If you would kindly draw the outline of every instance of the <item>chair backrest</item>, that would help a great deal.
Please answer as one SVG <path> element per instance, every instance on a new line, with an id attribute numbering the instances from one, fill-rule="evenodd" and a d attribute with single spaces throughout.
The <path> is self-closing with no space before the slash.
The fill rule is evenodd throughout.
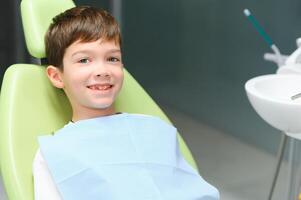
<path id="1" fill-rule="evenodd" d="M 72 0 L 21 0 L 21 10 L 22 22 L 25 36 L 26 44 L 28 50 L 31 55 L 36 58 L 43 58 L 47 55 L 45 53 L 44 36 L 51 22 L 53 17 L 62 12 L 70 8 L 75 7 L 75 5 Z"/>
<path id="2" fill-rule="evenodd" d="M 71 108 L 68 100 L 63 91 L 55 88 L 51 85 L 45 73 L 45 67 L 31 64 L 17 64 L 9 67 L 4 76 L 0 98 L 0 161 L 1 171 L 5 188 L 8 196 L 10 200 L 33 200 L 33 194 L 32 162 L 36 151 L 38 147 L 37 140 L 38 135 L 48 134 L 60 128 L 70 120 L 71 116 Z M 43 38 L 51 18 L 66 9 L 74 6 L 73 2 L 69 0 L 23 0 L 21 4 L 22 17 L 27 46 L 31 54 L 36 57 L 41 58 L 45 56 Z M 148 114 L 158 116 L 169 122 L 166 116 L 151 98 L 125 69 L 125 76 L 124 85 L 116 101 L 115 105 L 117 110 L 123 112 Z M 188 162 L 197 168 L 189 150 L 179 134 L 179 139 L 181 151 Z"/>

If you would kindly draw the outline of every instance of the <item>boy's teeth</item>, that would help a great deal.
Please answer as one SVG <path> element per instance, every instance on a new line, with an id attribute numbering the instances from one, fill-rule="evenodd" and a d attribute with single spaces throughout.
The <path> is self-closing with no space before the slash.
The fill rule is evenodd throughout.
<path id="1" fill-rule="evenodd" d="M 103 90 L 107 89 L 111 86 L 98 86 L 98 89 Z"/>
<path id="2" fill-rule="evenodd" d="M 110 85 L 105 85 L 101 86 L 97 85 L 92 85 L 94 86 L 89 86 L 90 89 L 95 90 L 105 90 L 111 87 Z"/>

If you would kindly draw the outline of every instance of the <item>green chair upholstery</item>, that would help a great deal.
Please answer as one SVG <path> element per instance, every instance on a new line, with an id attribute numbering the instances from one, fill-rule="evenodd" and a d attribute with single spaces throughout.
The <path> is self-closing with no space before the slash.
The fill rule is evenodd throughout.
<path id="1" fill-rule="evenodd" d="M 27 48 L 29 52 L 33 57 L 40 58 L 44 58 L 46 54 L 45 53 L 44 36 L 51 22 L 53 17 L 62 12 L 70 8 L 75 7 L 73 1 L 69 0 L 21 0 L 21 10 L 22 20 L 25 37 Z"/>
<path id="2" fill-rule="evenodd" d="M 33 200 L 33 187 L 32 164 L 35 153 L 38 147 L 37 140 L 37 136 L 41 135 L 48 134 L 60 128 L 71 119 L 71 108 L 68 100 L 62 90 L 53 87 L 49 81 L 46 75 L 44 66 L 29 64 L 16 64 L 9 67 L 5 73 L 3 80 L 0 97 L 0 166 L 4 184 L 9 200 Z M 37 58 L 41 58 L 45 56 L 43 37 L 52 17 L 66 9 L 74 6 L 73 2 L 69 0 L 23 0 L 21 4 L 22 17 L 27 46 L 31 54 Z M 167 117 L 152 99 L 125 69 L 125 75 L 124 86 L 116 101 L 115 105 L 117 110 L 123 112 L 148 114 L 157 116 L 170 123 Z M 181 151 L 186 159 L 192 166 L 197 167 L 191 154 L 180 135 L 178 135 Z"/>

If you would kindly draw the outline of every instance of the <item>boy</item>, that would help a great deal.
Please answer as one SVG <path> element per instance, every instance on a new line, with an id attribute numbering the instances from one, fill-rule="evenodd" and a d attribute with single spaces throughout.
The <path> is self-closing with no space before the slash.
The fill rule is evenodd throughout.
<path id="1" fill-rule="evenodd" d="M 114 18 L 105 11 L 83 6 L 70 9 L 54 18 L 45 36 L 46 52 L 49 64 L 46 71 L 51 82 L 55 87 L 63 89 L 71 104 L 73 112 L 71 121 L 52 136 L 45 136 L 39 137 L 40 148 L 37 152 L 33 165 L 33 169 L 35 192 L 35 199 L 42 200 L 92 200 L 96 199 L 113 200 L 142 200 L 146 199 L 155 200 L 192 200 L 196 199 L 215 200 L 219 198 L 218 191 L 203 180 L 193 168 L 188 165 L 181 155 L 177 146 L 176 129 L 157 118 L 144 115 L 121 113 L 116 113 L 113 103 L 122 86 L 123 80 L 123 68 L 121 52 L 121 38 L 118 26 Z"/>

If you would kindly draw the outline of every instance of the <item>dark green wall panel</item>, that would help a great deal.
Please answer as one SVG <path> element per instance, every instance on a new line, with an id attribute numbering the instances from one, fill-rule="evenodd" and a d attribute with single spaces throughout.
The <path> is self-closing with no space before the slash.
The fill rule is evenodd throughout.
<path id="1" fill-rule="evenodd" d="M 157 0 L 151 1 L 134 0 L 123 2 L 123 11 L 124 59 L 127 67 L 148 90 L 154 98 L 160 102 L 170 105 L 198 119 L 224 131 L 244 141 L 258 146 L 272 152 L 276 150 L 280 136 L 279 132 L 261 120 L 249 104 L 244 89 L 244 83 L 249 79 L 256 76 L 276 72 L 276 65 L 263 60 L 263 53 L 270 51 L 268 47 L 256 32 L 243 14 L 243 8 L 249 8 L 264 27 L 270 36 L 284 53 L 290 53 L 296 48 L 295 39 L 301 35 L 301 2 L 297 0 L 286 1 L 278 0 L 261 1 L 213 0 L 169 0 L 161 1 Z"/>

